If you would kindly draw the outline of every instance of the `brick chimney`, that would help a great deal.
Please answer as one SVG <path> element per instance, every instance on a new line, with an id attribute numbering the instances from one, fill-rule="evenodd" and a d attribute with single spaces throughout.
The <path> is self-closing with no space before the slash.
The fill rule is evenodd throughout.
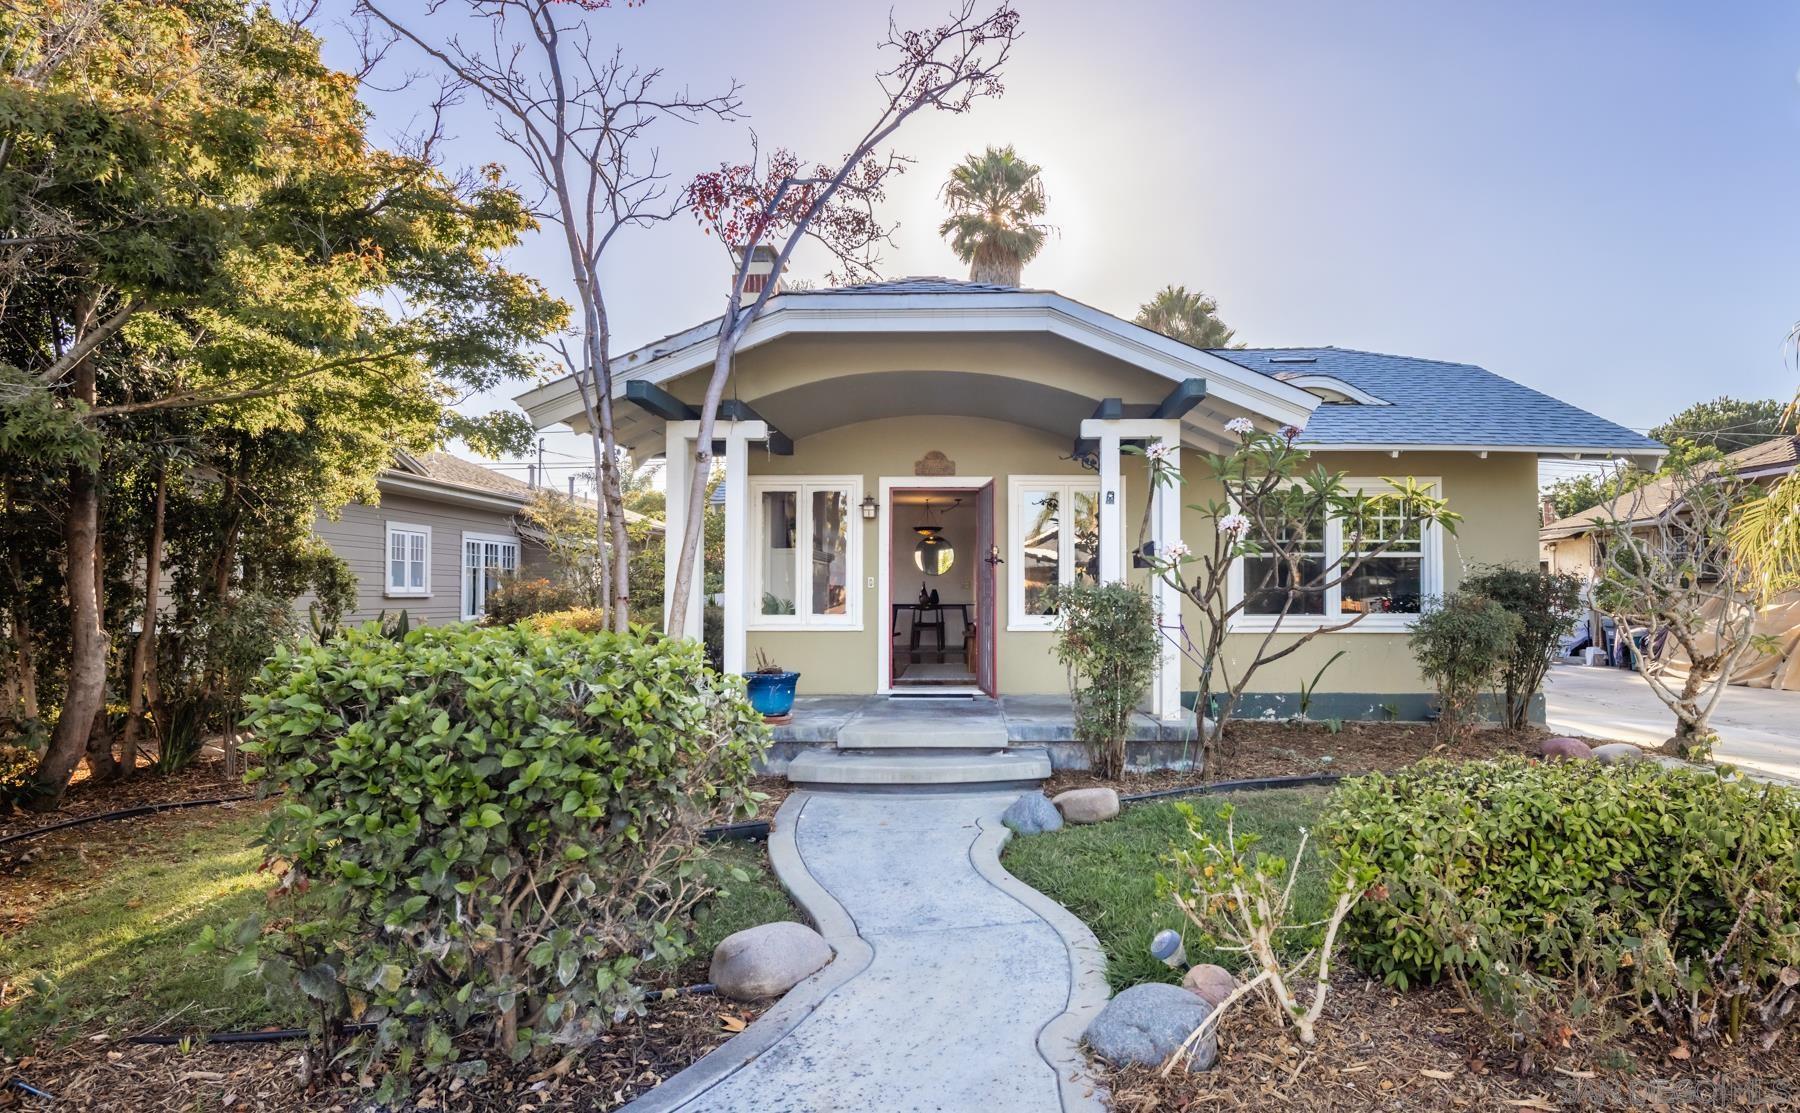
<path id="1" fill-rule="evenodd" d="M 780 276 L 773 273 L 777 254 L 771 245 L 760 244 L 751 250 L 749 265 L 741 300 L 743 304 L 750 304 L 760 295 L 766 285 L 772 281 L 776 285 L 771 296 L 781 293 Z M 741 260 L 743 249 L 740 245 L 738 255 Z"/>
<path id="2" fill-rule="evenodd" d="M 1560 519 L 1555 507 L 1555 496 L 1549 493 L 1541 493 L 1540 497 L 1541 517 L 1541 526 L 1547 526 Z"/>

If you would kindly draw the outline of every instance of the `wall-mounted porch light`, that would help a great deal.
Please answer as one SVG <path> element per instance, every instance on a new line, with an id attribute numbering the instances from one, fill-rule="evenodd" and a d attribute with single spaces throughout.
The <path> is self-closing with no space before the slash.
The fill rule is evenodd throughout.
<path id="1" fill-rule="evenodd" d="M 876 519 L 879 505 L 872 494 L 866 494 L 860 504 L 862 516 L 866 521 Z"/>

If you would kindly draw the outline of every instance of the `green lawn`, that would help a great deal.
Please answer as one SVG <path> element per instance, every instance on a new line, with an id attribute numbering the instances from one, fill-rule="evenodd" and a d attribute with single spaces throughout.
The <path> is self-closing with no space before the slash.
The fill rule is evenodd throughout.
<path id="1" fill-rule="evenodd" d="M 1108 958 L 1108 978 L 1115 989 L 1147 981 L 1177 981 L 1180 973 L 1149 957 L 1149 942 L 1163 927 L 1182 930 L 1190 962 L 1214 962 L 1235 970 L 1242 965 L 1241 955 L 1215 953 L 1199 941 L 1170 901 L 1156 898 L 1156 874 L 1167 871 L 1166 857 L 1177 840 L 1188 840 L 1186 822 L 1172 803 L 1129 805 L 1115 821 L 1011 840 L 1003 863 L 1015 876 L 1064 905 L 1092 928 Z M 1236 806 L 1236 830 L 1262 836 L 1258 849 L 1291 858 L 1302 828 L 1315 826 L 1329 790 L 1308 788 L 1186 798 L 1209 827 L 1223 830 L 1215 815 L 1227 800 Z M 1328 876 L 1310 844 L 1294 894 L 1294 916 L 1303 922 L 1319 918 L 1326 910 Z M 1308 945 L 1307 933 L 1293 933 L 1297 951 Z"/>
<path id="2" fill-rule="evenodd" d="M 29 868 L 56 891 L 23 926 L 0 939 L 0 985 L 9 985 L 0 1014 L 0 1044 L 16 1051 L 51 1029 L 66 1033 L 103 1026 L 115 1032 L 225 1030 L 294 1023 L 295 1019 L 274 1015 L 253 979 L 227 992 L 219 977 L 220 957 L 188 952 L 204 925 L 220 926 L 264 909 L 274 877 L 258 871 L 261 855 L 251 842 L 265 821 L 259 812 L 207 810 L 150 820 L 144 837 L 97 868 L 87 867 L 73 849 L 52 851 Z M 797 918 L 795 910 L 768 871 L 763 846 L 757 843 L 722 843 L 709 846 L 703 869 L 719 890 L 700 908 L 696 923 L 698 946 L 686 980 L 703 980 L 711 947 L 730 932 L 772 920 Z"/>

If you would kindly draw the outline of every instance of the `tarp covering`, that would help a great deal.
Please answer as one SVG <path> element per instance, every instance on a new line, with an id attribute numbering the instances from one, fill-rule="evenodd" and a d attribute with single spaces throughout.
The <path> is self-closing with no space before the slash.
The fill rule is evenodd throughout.
<path id="1" fill-rule="evenodd" d="M 1785 594 L 1759 610 L 1754 629 L 1755 634 L 1774 638 L 1777 644 L 1774 653 L 1762 654 L 1750 650 L 1729 679 L 1733 685 L 1780 690 L 1800 690 L 1800 592 Z M 1668 666 L 1666 676 L 1671 682 L 1683 679 L 1686 673 L 1686 658 L 1674 641 L 1666 643 L 1664 651 Z M 1711 649 L 1712 638 L 1702 640 L 1702 649 Z"/>

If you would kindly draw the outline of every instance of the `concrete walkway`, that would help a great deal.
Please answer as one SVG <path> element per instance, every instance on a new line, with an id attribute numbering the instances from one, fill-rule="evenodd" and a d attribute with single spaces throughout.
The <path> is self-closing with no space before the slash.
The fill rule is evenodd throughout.
<path id="1" fill-rule="evenodd" d="M 740 1036 L 630 1107 L 635 1111 L 676 1110 L 716 1113 L 820 1113 L 858 1110 L 1029 1113 L 1104 1109 L 1076 1043 L 1107 997 L 1103 959 L 1090 931 L 1062 908 L 1005 873 L 997 859 L 1007 834 L 997 818 L 1016 793 L 822 793 L 791 794 L 776 818 L 769 851 L 778 876 L 837 952 L 834 963 L 798 987 Z"/>
<path id="2" fill-rule="evenodd" d="M 1662 744 L 1673 733 L 1674 717 L 1639 674 L 1629 670 L 1580 666 L 1557 666 L 1550 669 L 1545 686 L 1548 728 L 1561 733 L 1626 741 L 1653 748 Z M 1800 692 L 1731 686 L 1723 693 L 1710 721 L 1721 738 L 1714 754 L 1717 761 L 1733 763 L 1748 771 L 1781 778 L 1800 779 Z"/>

